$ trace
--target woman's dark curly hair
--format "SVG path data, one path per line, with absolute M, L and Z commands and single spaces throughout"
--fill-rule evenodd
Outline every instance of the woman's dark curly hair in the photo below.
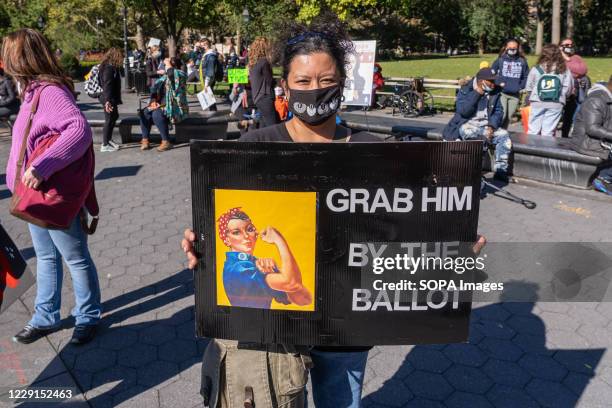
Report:
M 335 60 L 342 84 L 346 78 L 346 68 L 349 63 L 349 58 L 354 50 L 353 45 L 348 35 L 344 25 L 333 12 L 325 11 L 308 24 L 291 21 L 281 30 L 281 35 L 277 40 L 275 60 L 282 66 L 282 78 L 287 80 L 290 64 L 294 58 L 300 55 L 308 55 L 320 52 L 329 54 Z

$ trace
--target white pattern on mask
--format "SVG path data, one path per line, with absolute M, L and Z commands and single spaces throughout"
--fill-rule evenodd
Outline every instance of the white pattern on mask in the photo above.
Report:
M 317 109 L 317 113 L 320 115 L 322 115 L 326 113 L 329 109 L 327 104 L 323 103 L 322 104 L 321 103 Z
M 295 111 L 300 114 L 305 112 L 307 108 L 305 104 L 299 102 L 295 102 L 293 106 Z
M 337 98 L 329 102 L 329 106 L 330 110 L 334 111 L 338 107 L 339 101 L 339 99 Z
M 315 106 L 311 104 L 312 105 L 308 105 L 307 110 L 307 114 L 312 117 L 316 115 L 317 110 Z

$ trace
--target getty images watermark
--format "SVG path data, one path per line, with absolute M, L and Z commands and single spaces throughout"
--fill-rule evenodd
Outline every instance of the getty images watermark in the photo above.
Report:
M 488 302 L 553 302 L 557 301 L 586 302 L 612 301 L 612 243 L 488 243 L 479 255 L 472 252 L 472 243 L 456 242 L 424 242 L 364 243 L 352 244 L 349 253 L 348 266 L 361 267 L 361 287 L 353 289 L 353 310 L 421 310 L 441 308 L 449 304 L 456 306 L 463 301 Z

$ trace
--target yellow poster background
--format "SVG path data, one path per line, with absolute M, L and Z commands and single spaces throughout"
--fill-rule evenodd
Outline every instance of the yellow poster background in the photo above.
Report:
M 215 239 L 216 261 L 217 305 L 224 306 L 231 306 L 223 285 L 223 268 L 226 257 L 226 253 L 230 249 L 220 240 L 218 232 L 218 218 L 232 208 L 241 207 L 242 211 L 248 215 L 259 233 L 268 226 L 276 228 L 285 238 L 297 262 L 301 272 L 303 285 L 309 290 L 314 300 L 310 305 L 298 306 L 293 304 L 285 305 L 272 300 L 271 310 L 315 311 L 315 278 L 316 212 L 317 204 L 315 192 L 287 192 L 214 189 L 215 215 Z M 281 261 L 276 246 L 265 242 L 258 238 L 253 255 L 258 258 L 273 258 L 280 267 Z

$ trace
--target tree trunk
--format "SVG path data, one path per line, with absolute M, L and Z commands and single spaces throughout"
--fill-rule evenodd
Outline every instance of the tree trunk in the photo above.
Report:
M 140 50 L 146 50 L 145 39 L 142 25 L 138 22 L 136 25 L 136 32 L 135 39 L 137 47 Z
M 478 45 L 478 51 L 480 56 L 483 56 L 485 52 L 485 38 L 484 34 L 481 34 L 479 38 Z
M 172 58 L 173 57 L 177 56 L 177 44 L 176 37 L 171 34 L 167 36 L 168 56 Z
M 559 44 L 560 40 L 561 30 L 561 0 L 553 0 L 552 19 L 552 31 L 551 42 L 554 44 Z
M 542 52 L 543 43 L 544 35 L 544 22 L 542 17 L 542 11 L 538 5 L 537 14 L 537 24 L 536 39 L 535 54 L 539 56 Z
M 566 37 L 568 38 L 572 38 L 574 34 L 574 0 L 567 0 L 567 10 L 566 31 Z

